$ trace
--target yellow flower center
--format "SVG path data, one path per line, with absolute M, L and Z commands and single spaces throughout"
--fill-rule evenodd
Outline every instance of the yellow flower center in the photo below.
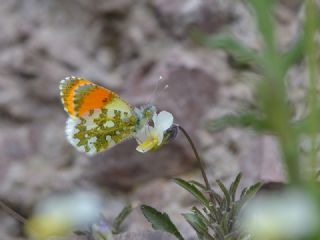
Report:
M 147 139 L 147 140 L 140 144 L 139 145 L 137 148 L 137 151 L 142 152 L 144 153 L 149 151 L 155 148 L 158 144 L 158 138 L 156 137 L 151 137 Z

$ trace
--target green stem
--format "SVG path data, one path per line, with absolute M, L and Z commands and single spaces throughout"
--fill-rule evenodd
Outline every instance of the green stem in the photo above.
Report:
M 298 184 L 301 180 L 300 179 L 299 150 L 298 137 L 291 123 L 291 113 L 287 98 L 287 92 L 285 80 L 286 71 L 284 71 L 282 57 L 275 42 L 273 14 L 272 12 L 275 1 L 271 0 L 250 0 L 256 10 L 259 29 L 262 34 L 264 42 L 264 53 L 262 57 L 263 61 L 261 66 L 264 71 L 265 79 L 258 88 L 261 101 L 262 113 L 265 115 L 267 123 L 271 129 L 278 137 L 280 146 L 281 146 L 284 163 L 286 164 L 289 181 L 294 184 Z
M 310 118 L 309 119 L 309 135 L 311 140 L 310 163 L 310 169 L 312 173 L 312 177 L 316 176 L 317 160 L 317 134 L 318 130 L 317 107 L 317 55 L 317 47 L 315 39 L 316 35 L 317 27 L 316 17 L 317 19 L 316 10 L 317 8 L 314 0 L 306 0 L 305 12 L 306 20 L 305 24 L 306 44 L 306 52 L 307 64 L 309 75 L 309 90 L 308 97 Z
M 179 126 L 178 127 L 185 136 L 187 139 L 192 148 L 193 151 L 198 162 L 200 170 L 206 186 L 207 190 L 208 191 L 211 203 L 213 204 L 215 203 L 214 199 L 214 195 L 213 195 L 211 187 L 209 182 L 205 171 L 203 162 L 199 155 L 197 150 L 191 138 L 187 132 L 183 127 Z
M 286 166 L 289 180 L 292 184 L 297 184 L 301 181 L 300 176 L 299 151 L 298 138 L 297 134 L 290 120 L 290 109 L 288 104 L 286 95 L 287 95 L 285 84 L 285 77 L 283 72 L 279 63 L 279 55 L 269 56 L 271 55 L 265 57 L 265 80 L 260 86 L 259 91 L 262 102 L 262 110 L 266 118 L 267 123 L 271 129 L 279 139 L 279 143 L 281 147 L 283 159 Z

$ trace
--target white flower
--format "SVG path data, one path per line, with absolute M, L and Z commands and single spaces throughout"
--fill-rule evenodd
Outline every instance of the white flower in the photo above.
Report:
M 158 114 L 154 114 L 152 118 L 154 125 L 155 126 L 151 126 L 147 124 L 141 129 L 139 130 L 135 136 L 136 139 L 138 143 L 137 151 L 144 153 L 153 150 L 157 149 L 163 142 L 164 134 L 172 125 L 173 123 L 173 118 L 172 114 L 166 111 L 162 111 Z

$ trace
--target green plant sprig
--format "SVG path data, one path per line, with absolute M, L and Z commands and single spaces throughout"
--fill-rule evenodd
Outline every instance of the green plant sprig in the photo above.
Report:
M 256 192 L 260 189 L 262 183 L 257 183 L 249 188 L 245 188 L 241 193 L 240 198 L 236 201 L 236 194 L 239 184 L 241 178 L 241 174 L 238 175 L 228 188 L 219 180 L 215 181 L 220 189 L 222 194 L 218 194 L 217 192 L 212 190 L 206 174 L 203 162 L 199 155 L 197 150 L 190 136 L 184 128 L 180 126 L 177 126 L 187 139 L 196 157 L 205 185 L 196 181 L 187 181 L 180 178 L 175 178 L 175 183 L 190 193 L 202 206 L 202 211 L 195 206 L 192 207 L 189 213 L 182 214 L 185 219 L 195 231 L 200 240 L 215 240 L 236 239 L 240 239 L 242 235 L 237 225 L 237 219 L 238 214 L 245 203 L 247 201 L 254 196 Z M 184 240 L 184 238 L 170 218 L 167 213 L 162 213 L 150 206 L 142 205 L 141 210 L 143 214 L 155 230 L 161 230 L 169 233 L 175 236 L 180 240 Z
M 239 213 L 246 202 L 252 198 L 257 192 L 261 188 L 262 184 L 258 183 L 242 190 L 238 199 L 236 198 L 236 194 L 241 177 L 239 173 L 228 189 L 221 181 L 217 180 L 216 182 L 222 194 L 219 194 L 215 191 L 211 190 L 211 194 L 215 197 L 216 200 L 214 205 L 209 205 L 209 198 L 204 196 L 207 188 L 200 183 L 193 180 L 192 181 L 188 181 L 178 178 L 174 179 L 176 183 L 187 191 L 198 201 L 201 206 L 201 210 L 195 206 L 191 208 L 190 212 L 182 214 L 185 219 L 195 231 L 200 240 L 209 240 L 242 239 L 243 233 L 241 232 L 237 218 Z M 142 205 L 141 209 L 145 217 L 152 225 L 153 229 L 165 231 L 175 236 L 180 240 L 184 240 L 182 235 L 166 213 L 162 213 L 150 206 Z
M 256 24 L 261 36 L 262 43 L 262 49 L 258 51 L 249 48 L 229 34 L 223 34 L 208 37 L 197 32 L 193 36 L 196 41 L 201 44 L 209 47 L 223 49 L 233 56 L 235 60 L 243 64 L 248 64 L 258 71 L 261 79 L 256 88 L 258 108 L 256 112 L 250 113 L 230 114 L 209 122 L 207 126 L 210 131 L 217 131 L 229 126 L 244 127 L 249 127 L 260 132 L 270 133 L 274 135 L 278 138 L 283 160 L 286 167 L 289 182 L 294 185 L 301 185 L 306 178 L 303 175 L 305 169 L 311 169 L 312 175 L 309 179 L 314 179 L 317 167 L 318 146 L 316 141 L 319 128 L 319 112 L 317 92 L 318 78 L 317 64 L 318 64 L 317 52 L 318 46 L 315 38 L 318 28 L 319 14 L 314 0 L 309 0 L 305 1 L 305 17 L 304 32 L 290 48 L 286 50 L 280 50 L 277 45 L 274 32 L 275 26 L 273 15 L 276 0 L 246 0 L 246 2 L 251 9 L 256 19 Z M 309 110 L 308 114 L 305 118 L 294 121 L 291 118 L 292 108 L 287 96 L 287 90 L 286 76 L 290 68 L 295 64 L 302 60 L 305 56 L 309 75 L 308 106 Z M 301 162 L 301 157 L 299 144 L 301 136 L 309 135 L 311 142 L 310 161 L 306 164 Z

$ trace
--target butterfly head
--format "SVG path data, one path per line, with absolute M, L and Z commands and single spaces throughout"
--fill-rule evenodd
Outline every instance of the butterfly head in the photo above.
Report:
M 156 110 L 155 106 L 154 106 L 150 104 L 143 106 L 139 108 L 135 108 L 134 111 L 137 117 L 137 128 L 138 130 L 142 128 L 144 126 L 149 122 L 156 112 Z

